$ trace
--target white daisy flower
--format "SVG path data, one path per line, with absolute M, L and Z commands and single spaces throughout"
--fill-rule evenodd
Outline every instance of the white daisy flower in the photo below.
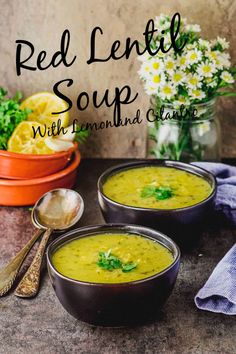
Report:
M 186 83 L 187 87 L 189 87 L 191 89 L 195 89 L 201 87 L 202 85 L 201 77 L 198 76 L 193 74 L 189 74 L 186 79 Z
M 161 31 L 170 28 L 170 17 L 162 13 L 160 15 L 156 17 L 154 21 L 155 25 L 156 28 Z
M 145 92 L 149 95 L 157 94 L 157 93 L 161 86 L 162 87 L 165 82 L 165 79 L 163 74 L 157 74 L 152 76 L 146 81 L 145 86 Z
M 175 60 L 169 57 L 169 58 L 166 59 L 164 63 L 165 67 L 165 71 L 168 73 L 172 73 L 174 70 L 176 66 L 176 64 Z
M 220 74 L 222 75 L 220 76 L 222 80 L 223 80 L 227 83 L 234 83 L 235 80 L 234 79 L 232 75 L 228 71 L 224 71 Z
M 182 70 L 186 68 L 188 64 L 186 56 L 181 56 L 178 58 L 177 65 L 178 66 L 182 69 Z
M 201 27 L 197 24 L 193 25 L 195 24 L 188 24 L 190 25 L 186 25 L 185 29 L 187 30 L 185 31 L 192 32 L 196 32 L 194 33 L 201 32 Z
M 190 90 L 189 94 L 191 95 L 189 96 L 195 99 L 200 99 L 198 100 L 205 98 L 206 96 L 204 92 L 202 90 L 198 89 L 194 89 Z
M 162 86 L 165 81 L 164 75 L 160 73 L 156 73 L 158 74 L 153 75 L 151 79 L 152 85 L 157 86 L 155 87 L 159 87 Z
M 210 50 L 210 42 L 206 40 L 204 40 L 200 38 L 198 41 L 199 47 L 203 49 L 206 49 Z
M 222 38 L 218 36 L 217 39 L 216 39 L 211 42 L 213 47 L 218 44 L 220 44 L 220 45 L 222 48 L 224 50 L 229 48 L 229 42 L 227 42 L 225 38 Z
M 149 81 L 146 81 L 144 85 L 144 89 L 147 95 L 156 95 L 157 93 L 157 87 L 153 86 Z
M 188 65 L 190 65 L 194 64 L 198 62 L 202 59 L 202 55 L 201 51 L 200 51 L 196 49 L 193 50 L 189 51 L 188 51 L 187 55 L 186 58 L 187 56 L 187 61 Z
M 159 73 L 163 71 L 164 65 L 162 60 L 158 58 L 154 58 L 149 61 L 149 63 L 151 68 L 151 72 L 154 74 Z
M 216 71 L 216 67 L 215 67 L 214 63 L 206 62 L 204 63 L 202 63 L 198 66 L 197 71 L 198 74 L 203 77 L 212 77 L 213 73 Z
M 148 62 L 143 62 L 141 66 L 139 71 L 138 72 L 139 75 L 142 79 L 147 80 L 151 77 L 152 73 L 152 66 L 150 61 L 146 61 Z
M 204 82 L 208 85 L 206 86 L 209 86 L 213 88 L 217 86 L 217 80 L 215 78 L 211 78 L 207 77 L 209 78 L 205 78 Z
M 173 97 L 176 93 L 176 89 L 173 85 L 169 83 L 166 83 L 160 87 L 160 89 L 159 93 L 160 97 L 164 100 L 165 99 L 169 99 L 173 98 Z
M 220 52 L 217 50 L 210 50 L 206 52 L 205 55 L 205 56 L 209 58 L 216 63 L 217 60 L 221 53 L 222 52 Z
M 216 61 L 216 65 L 217 64 L 219 68 L 229 68 L 231 64 L 230 61 L 230 55 L 227 53 L 220 53 L 220 54 L 217 59 Z
M 144 83 L 146 93 L 149 95 L 159 96 L 165 101 L 170 102 L 175 106 L 183 104 L 188 105 L 195 100 L 200 102 L 210 94 L 210 91 L 217 92 L 222 82 L 230 84 L 234 82 L 234 77 L 230 72 L 231 63 L 229 54 L 224 52 L 230 45 L 224 38 L 218 37 L 213 41 L 209 41 L 201 38 L 198 34 L 201 30 L 200 26 L 192 24 L 188 25 L 185 19 L 181 19 L 181 30 L 178 36 L 183 39 L 187 36 L 191 37 L 191 43 L 187 43 L 181 53 L 164 53 L 160 51 L 154 56 L 150 56 L 147 50 L 143 55 L 138 58 L 141 62 L 139 74 Z M 153 39 L 158 48 L 161 37 L 164 39 L 164 48 L 169 48 L 170 44 L 170 27 L 171 17 L 167 15 L 161 14 L 155 18 L 155 25 L 158 32 Z M 177 93 L 181 91 L 182 87 L 184 96 Z
M 186 105 L 185 106 L 189 105 L 189 100 L 185 97 L 181 95 L 172 103 L 174 103 L 174 107 L 177 108 L 178 108 L 182 105 Z
M 177 85 L 181 83 L 185 80 L 185 76 L 183 72 L 179 70 L 178 70 L 174 72 L 173 73 L 171 77 L 171 81 L 172 81 L 174 85 Z
M 193 50 L 196 49 L 196 45 L 192 43 L 190 44 L 186 44 L 184 48 L 186 53 L 186 55 L 189 50 Z

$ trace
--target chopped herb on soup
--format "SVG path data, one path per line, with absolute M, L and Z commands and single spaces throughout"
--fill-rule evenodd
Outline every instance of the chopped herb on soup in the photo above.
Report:
M 211 184 L 203 178 L 199 176 L 189 172 L 175 168 L 170 167 L 153 166 L 149 167 L 139 167 L 121 171 L 109 177 L 103 185 L 103 193 L 112 200 L 125 205 L 143 208 L 164 209 L 173 209 L 191 206 L 200 202 L 207 198 L 211 194 L 212 190 Z
M 97 265 L 104 269 L 111 271 L 115 269 L 120 269 L 124 272 L 128 272 L 132 270 L 137 267 L 137 264 L 133 263 L 122 263 L 120 259 L 115 256 L 111 253 L 111 249 L 106 252 L 99 252 L 99 260 L 97 263 Z
M 141 235 L 124 233 L 105 233 L 82 237 L 66 243 L 56 250 L 52 256 L 52 262 L 55 268 L 63 275 L 76 280 L 99 283 L 119 283 L 140 280 L 161 272 L 172 264 L 174 260 L 172 253 L 166 247 L 159 243 Z
M 144 186 L 144 187 L 141 192 L 141 197 L 144 198 L 154 197 L 157 200 L 162 200 L 170 198 L 173 196 L 173 191 L 170 187 L 166 187 L 160 186 L 161 187 L 149 186 Z

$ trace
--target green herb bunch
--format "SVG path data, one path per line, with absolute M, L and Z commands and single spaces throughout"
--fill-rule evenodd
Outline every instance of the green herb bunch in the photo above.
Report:
M 137 264 L 133 263 L 122 263 L 120 259 L 115 256 L 111 253 L 111 250 L 110 250 L 106 252 L 99 252 L 99 259 L 97 263 L 98 266 L 106 270 L 113 271 L 111 270 L 117 269 L 121 269 L 123 273 L 124 272 L 128 272 L 136 268 L 137 266 Z
M 173 191 L 170 187 L 166 187 L 162 186 L 158 187 L 149 185 L 150 186 L 145 186 L 141 192 L 141 197 L 144 198 L 154 197 L 157 200 L 163 200 L 171 198 L 173 195 Z
M 27 109 L 21 110 L 19 101 L 21 100 L 22 96 L 21 92 L 17 92 L 15 96 L 12 99 L 6 98 L 8 92 L 1 87 L 0 88 L 0 149 L 7 150 L 7 145 L 8 141 L 17 125 L 26 119 L 31 110 Z

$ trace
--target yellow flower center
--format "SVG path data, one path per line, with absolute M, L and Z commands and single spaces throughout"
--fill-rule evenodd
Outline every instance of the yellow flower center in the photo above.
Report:
M 211 51 L 210 54 L 211 58 L 216 59 L 217 59 L 217 54 L 213 51 Z
M 167 69 L 173 69 L 174 67 L 174 63 L 170 61 L 168 63 L 167 61 L 166 68 Z
M 192 91 L 194 95 L 194 96 L 199 97 L 201 93 L 200 92 L 199 90 L 194 90 Z
M 203 72 L 207 73 L 211 72 L 211 67 L 209 65 L 205 65 L 204 67 L 203 65 Z
M 192 85 L 197 85 L 198 81 L 197 78 L 192 77 L 189 79 L 189 83 Z
M 176 82 L 178 82 L 182 79 L 182 75 L 179 73 L 175 73 L 173 76 L 173 80 Z
M 222 76 L 224 80 L 229 80 L 230 78 L 231 77 L 227 74 L 223 74 Z
M 147 72 L 150 70 L 149 66 L 146 66 L 145 68 L 145 72 L 146 70 Z
M 167 94 L 167 95 L 172 93 L 172 91 L 171 87 L 167 86 L 164 86 L 163 89 L 163 93 Z
M 153 82 L 156 83 L 160 83 L 161 79 L 159 75 L 154 75 L 153 78 Z
M 153 69 L 156 70 L 160 67 L 160 63 L 156 62 L 154 63 L 153 64 Z
M 187 58 L 183 57 L 181 58 L 180 59 L 180 65 L 185 65 L 186 61 L 186 59 Z
M 196 53 L 192 53 L 190 56 L 190 60 L 195 60 L 197 57 Z

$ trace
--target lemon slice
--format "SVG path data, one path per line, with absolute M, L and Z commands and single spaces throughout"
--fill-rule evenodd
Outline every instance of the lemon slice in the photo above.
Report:
M 54 94 L 47 92 L 41 92 L 33 95 L 27 98 L 21 103 L 20 108 L 25 109 L 27 108 L 32 110 L 32 113 L 28 115 L 28 121 L 32 121 L 37 122 L 41 124 L 45 124 L 49 127 L 51 127 L 53 122 L 57 122 L 60 117 L 62 127 L 68 126 L 69 122 L 69 112 L 67 112 L 55 115 L 51 112 L 60 112 L 66 110 L 68 107 L 67 103 Z
M 56 152 L 66 151 L 73 147 L 74 146 L 73 142 L 69 141 L 64 141 L 57 138 L 52 138 L 48 137 L 45 139 L 45 143 L 48 147 L 50 149 Z
M 45 138 L 42 138 L 38 133 L 34 139 L 33 126 L 36 130 L 38 126 L 42 127 L 42 131 L 44 131 L 44 126 L 42 126 L 38 123 L 34 122 L 23 121 L 16 127 L 13 133 L 8 142 L 8 151 L 13 152 L 28 154 L 51 154 L 55 152 L 47 146 L 45 142 Z

